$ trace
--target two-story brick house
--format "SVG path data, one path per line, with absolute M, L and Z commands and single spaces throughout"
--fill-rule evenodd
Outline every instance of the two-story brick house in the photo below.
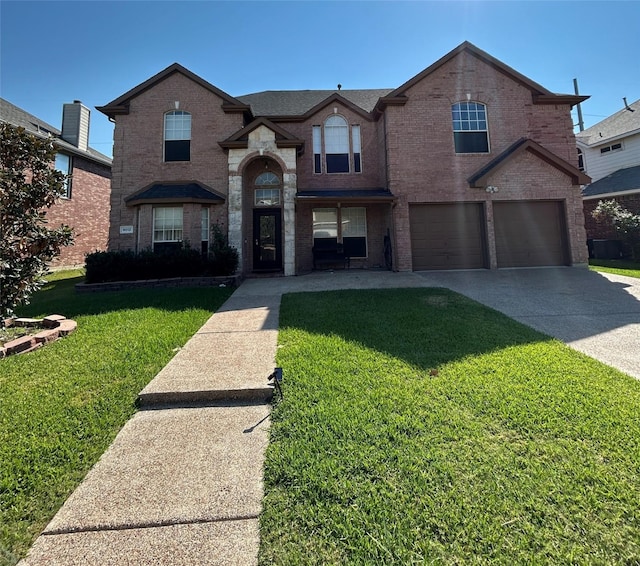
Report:
M 52 263 L 52 268 L 65 268 L 84 265 L 86 254 L 99 250 L 105 250 L 107 246 L 109 223 L 111 159 L 88 145 L 89 141 L 90 110 L 79 101 L 63 105 L 62 130 L 58 129 L 4 99 L 0 99 L 0 120 L 15 126 L 22 127 L 28 132 L 39 137 L 51 137 L 54 141 L 57 153 L 54 166 L 69 177 L 65 187 L 65 194 L 46 213 L 47 222 L 51 226 L 68 225 L 74 229 L 74 245 L 63 248 L 60 255 Z
M 271 270 L 291 275 L 312 270 L 314 244 L 341 243 L 352 267 L 377 267 L 385 264 L 383 241 L 388 233 L 393 244 L 393 269 L 409 270 L 586 264 L 587 258 L 580 186 L 589 180 L 577 168 L 570 107 L 586 97 L 554 94 L 467 42 L 394 90 L 267 91 L 234 98 L 176 63 L 99 109 L 115 121 L 110 249 L 157 249 L 186 240 L 193 246 L 206 246 L 209 224 L 218 222 L 240 253 L 242 274 Z

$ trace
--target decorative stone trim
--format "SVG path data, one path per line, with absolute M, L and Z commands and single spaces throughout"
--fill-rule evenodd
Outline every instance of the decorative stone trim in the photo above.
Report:
M 226 286 L 237 287 L 243 278 L 239 275 L 233 276 L 201 277 L 190 277 L 128 281 L 124 281 L 97 283 L 92 284 L 80 283 L 75 285 L 75 289 L 77 293 L 82 293 L 114 291 L 155 288 L 176 288 L 199 287 Z
M 60 315 L 51 315 L 42 319 L 24 318 L 8 319 L 4 321 L 5 327 L 15 327 L 42 328 L 41 331 L 35 334 L 26 335 L 8 342 L 0 347 L 0 359 L 4 358 L 11 355 L 26 353 L 37 349 L 46 344 L 50 343 L 75 331 L 77 327 L 77 323 Z

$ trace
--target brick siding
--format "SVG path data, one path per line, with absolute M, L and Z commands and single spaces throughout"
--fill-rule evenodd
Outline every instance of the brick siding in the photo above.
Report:
M 111 176 L 110 167 L 77 156 L 73 156 L 73 161 L 71 199 L 61 199 L 46 212 L 49 226 L 53 227 L 65 224 L 73 227 L 75 236 L 73 245 L 62 249 L 61 255 L 51 263 L 54 269 L 65 267 L 80 266 L 84 264 L 86 254 L 106 250 L 109 230 L 109 216 L 110 182 Z

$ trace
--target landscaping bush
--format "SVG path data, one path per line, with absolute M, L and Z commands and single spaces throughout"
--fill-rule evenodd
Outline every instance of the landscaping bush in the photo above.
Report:
M 181 277 L 216 276 L 232 275 L 238 267 L 238 255 L 236 250 L 228 245 L 221 234 L 216 242 L 215 233 L 211 251 L 205 255 L 185 244 L 179 248 L 157 252 L 146 250 L 136 253 L 130 250 L 120 251 L 96 252 L 87 255 L 85 260 L 86 276 L 85 283 L 95 283 L 152 279 L 161 279 Z

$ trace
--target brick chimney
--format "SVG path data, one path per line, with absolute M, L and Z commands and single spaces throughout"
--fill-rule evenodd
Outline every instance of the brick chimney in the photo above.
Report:
M 82 104 L 80 100 L 76 100 L 72 103 L 65 103 L 63 106 L 62 129 L 62 139 L 84 151 L 88 149 L 89 138 L 90 110 Z

